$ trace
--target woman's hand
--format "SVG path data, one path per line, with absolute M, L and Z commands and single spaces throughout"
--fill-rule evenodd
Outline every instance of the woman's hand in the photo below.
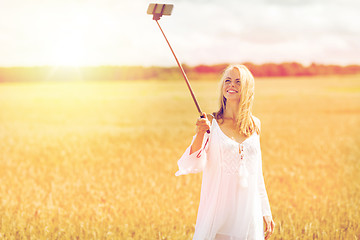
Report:
M 203 134 L 208 130 L 210 129 L 210 122 L 207 117 L 205 113 L 203 112 L 202 114 L 203 118 L 199 117 L 197 120 L 196 125 L 197 126 L 196 130 L 197 134 Z
M 205 113 L 202 113 L 202 116 L 204 116 L 204 118 L 199 117 L 197 120 L 196 125 L 197 126 L 196 131 L 196 136 L 191 146 L 190 150 L 190 154 L 191 154 L 197 151 L 201 148 L 203 141 L 205 133 L 209 128 L 210 130 L 210 123 Z
M 263 217 L 265 224 L 265 230 L 264 234 L 265 236 L 265 240 L 269 239 L 272 234 L 273 234 L 275 226 L 275 224 L 271 216 L 263 216 Z

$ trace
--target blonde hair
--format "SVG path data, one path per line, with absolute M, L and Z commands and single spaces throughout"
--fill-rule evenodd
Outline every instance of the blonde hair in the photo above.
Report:
M 240 75 L 241 88 L 240 93 L 239 109 L 238 110 L 236 128 L 239 133 L 248 137 L 252 135 L 256 131 L 257 134 L 260 134 L 259 126 L 257 126 L 252 115 L 252 109 L 254 97 L 254 90 L 255 84 L 253 76 L 246 66 L 242 65 L 229 65 L 224 71 L 221 78 L 220 83 L 220 109 L 213 114 L 217 120 L 221 119 L 224 120 L 223 118 L 224 112 L 226 108 L 226 103 L 227 99 L 224 97 L 223 90 L 225 79 L 234 68 L 238 70 Z

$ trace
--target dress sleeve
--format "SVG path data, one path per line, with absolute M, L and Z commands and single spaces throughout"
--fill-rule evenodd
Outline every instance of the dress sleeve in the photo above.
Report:
M 263 174 L 262 169 L 262 163 L 261 152 L 260 155 L 260 160 L 258 172 L 258 190 L 260 197 L 262 209 L 262 215 L 265 216 L 272 216 L 269 202 L 265 186 Z
M 272 216 L 269 202 L 268 197 L 265 186 L 262 168 L 262 160 L 261 149 L 259 153 L 258 181 L 258 190 L 260 197 L 262 209 L 262 212 L 263 216 Z M 259 131 L 261 127 L 261 123 L 259 119 L 253 116 L 255 122 L 259 129 Z
M 205 167 L 206 163 L 208 146 L 210 145 L 208 144 L 209 138 L 209 134 L 205 133 L 202 144 L 201 148 L 197 151 L 190 154 L 190 152 L 191 146 L 194 141 L 196 137 L 196 135 L 194 136 L 190 145 L 186 150 L 182 156 L 178 161 L 178 165 L 179 169 L 175 174 L 176 176 L 185 175 L 191 173 L 198 173 L 203 171 Z

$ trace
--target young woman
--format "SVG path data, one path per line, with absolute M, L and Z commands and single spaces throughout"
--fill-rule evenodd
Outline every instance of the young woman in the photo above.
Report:
M 260 146 L 260 120 L 251 114 L 254 96 L 254 78 L 248 69 L 242 65 L 230 65 L 224 72 L 220 82 L 221 87 L 220 100 L 220 109 L 213 114 L 203 114 L 204 118 L 199 118 L 196 123 L 197 127 L 196 133 L 190 145 L 178 162 L 179 170 L 176 174 L 177 176 L 185 174 L 203 172 L 201 195 L 193 240 L 253 240 L 268 239 L 275 230 L 262 172 L 262 162 Z M 210 135 L 206 132 L 210 128 Z M 265 222 L 265 229 L 262 223 Z

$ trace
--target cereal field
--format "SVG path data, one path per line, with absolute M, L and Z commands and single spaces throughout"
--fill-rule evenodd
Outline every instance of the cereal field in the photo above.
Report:
M 0 239 L 192 239 L 200 194 L 201 174 L 175 177 L 178 159 L 188 145 L 195 130 L 194 124 L 198 115 L 183 80 L 172 81 L 92 82 L 2 83 L 0 89 Z M 263 171 L 276 228 L 272 239 L 360 239 L 360 76 L 329 76 L 331 77 L 257 79 L 254 113 L 262 122 L 261 140 L 263 156 Z M 217 80 L 191 82 L 204 112 L 211 112 L 217 109 Z

